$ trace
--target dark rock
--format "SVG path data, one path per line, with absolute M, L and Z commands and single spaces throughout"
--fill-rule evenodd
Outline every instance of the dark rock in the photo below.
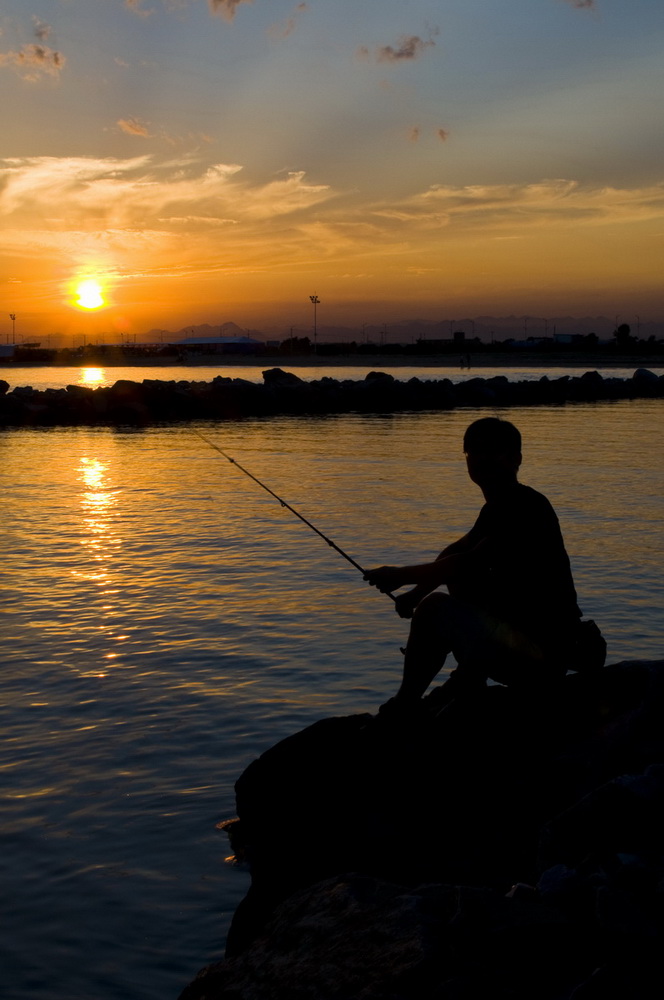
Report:
M 66 386 L 65 392 L 72 397 L 82 399 L 91 399 L 94 391 L 91 387 L 72 384 Z
M 2 395 L 6 394 L 9 389 L 9 383 L 4 380 L 0 379 L 0 395 Z
M 324 720 L 279 743 L 248 767 L 235 786 L 240 820 L 231 824 L 235 850 L 242 850 L 252 869 L 252 888 L 236 913 L 228 944 L 227 961 L 203 971 L 182 996 L 182 1000 L 276 1000 L 287 999 L 430 1000 L 484 997 L 609 1000 L 611 983 L 618 984 L 620 997 L 659 996 L 663 986 L 658 950 L 664 929 L 664 694 L 664 661 L 620 663 L 594 672 L 569 675 L 556 695 L 535 707 L 504 687 L 492 686 L 470 706 L 452 702 L 443 712 L 435 690 L 409 719 L 364 715 Z M 647 993 L 654 975 L 658 993 Z
M 271 997 L 292 1000 L 360 1000 L 432 1000 L 438 998 L 502 997 L 523 1000 L 557 998 L 581 977 L 590 976 L 594 968 L 566 918 L 537 899 L 509 899 L 488 889 L 433 884 L 410 888 L 353 874 L 329 879 L 293 896 L 279 907 L 250 952 L 204 969 L 182 994 L 179 1000 L 266 1000 Z
M 0 383 L 0 426 L 18 426 L 27 424 L 58 425 L 132 424 L 145 425 L 163 421 L 182 422 L 197 419 L 232 419 L 283 414 L 319 414 L 356 412 L 385 414 L 404 411 L 445 410 L 460 406 L 525 406 L 571 402 L 663 397 L 664 378 L 640 368 L 631 379 L 602 379 L 597 372 L 588 372 L 579 378 L 564 377 L 551 380 L 509 382 L 503 375 L 485 379 L 476 377 L 454 385 L 450 379 L 397 381 L 390 373 L 370 372 L 365 379 L 340 381 L 326 377 L 311 383 L 279 368 L 264 371 L 264 384 L 218 376 L 209 383 L 196 381 L 118 380 L 112 387 L 67 386 L 66 397 L 48 390 L 40 392 L 26 385 L 9 392 L 6 383 Z
M 634 381 L 647 382 L 654 385 L 658 383 L 660 377 L 648 369 L 640 368 L 634 372 L 632 377 Z
M 273 368 L 262 372 L 265 385 L 272 387 L 278 387 L 280 388 L 306 385 L 307 383 L 293 373 L 284 371 L 279 368 Z

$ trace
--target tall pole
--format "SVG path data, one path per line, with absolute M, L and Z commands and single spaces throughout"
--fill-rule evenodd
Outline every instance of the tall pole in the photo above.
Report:
M 320 302 L 319 296 L 315 295 L 310 295 L 309 297 L 312 304 L 314 308 L 314 353 L 317 353 L 317 306 Z
M 13 314 L 9 314 L 10 318 L 12 321 L 12 344 L 15 344 L 15 328 L 16 314 L 12 313 Z

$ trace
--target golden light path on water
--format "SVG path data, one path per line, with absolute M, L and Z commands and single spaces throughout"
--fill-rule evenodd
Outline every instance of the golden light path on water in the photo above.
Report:
M 83 456 L 78 470 L 84 489 L 80 496 L 82 515 L 81 522 L 82 534 L 80 543 L 87 558 L 83 567 L 71 569 L 72 576 L 88 582 L 98 589 L 100 593 L 109 599 L 119 591 L 113 587 L 113 561 L 122 542 L 121 537 L 114 524 L 114 511 L 119 501 L 117 490 L 110 486 L 107 480 L 109 465 L 96 458 Z M 116 635 L 110 623 L 105 622 L 96 627 L 111 642 L 120 642 L 129 638 L 128 634 Z M 113 661 L 120 655 L 115 649 L 102 655 L 106 660 Z M 99 609 L 108 616 L 113 610 L 113 604 L 108 604 Z
M 108 380 L 107 372 L 102 368 L 98 367 L 85 367 L 81 369 L 80 383 L 87 387 L 94 388 L 106 384 Z

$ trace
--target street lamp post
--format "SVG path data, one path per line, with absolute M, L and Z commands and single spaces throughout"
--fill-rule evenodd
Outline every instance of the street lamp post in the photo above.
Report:
M 319 296 L 315 295 L 310 295 L 309 297 L 312 304 L 314 308 L 314 353 L 317 353 L 317 306 L 320 302 Z
M 11 313 L 13 314 L 9 314 L 10 318 L 12 321 L 12 343 L 15 344 L 15 329 L 16 313 Z

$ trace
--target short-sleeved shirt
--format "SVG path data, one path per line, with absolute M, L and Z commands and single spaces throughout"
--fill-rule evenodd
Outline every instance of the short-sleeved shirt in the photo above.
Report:
M 480 569 L 475 568 L 464 595 L 468 600 L 537 641 L 553 642 L 564 639 L 581 617 L 570 565 L 557 517 L 547 498 L 530 487 L 517 483 L 498 498 L 486 501 L 468 537 L 474 546 L 480 544 Z

